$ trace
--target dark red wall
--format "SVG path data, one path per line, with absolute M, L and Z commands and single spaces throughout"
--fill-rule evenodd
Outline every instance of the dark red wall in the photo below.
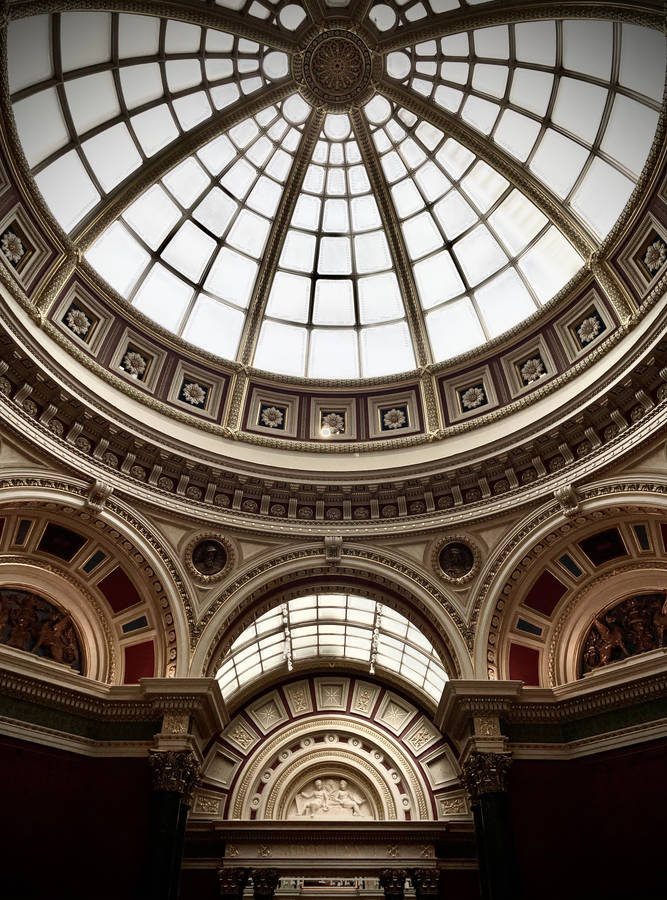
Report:
M 655 900 L 667 896 L 667 877 L 665 870 L 667 839 L 667 740 L 569 761 L 515 761 L 512 766 L 510 795 L 517 853 L 525 900 Z
M 95 759 L 2 737 L 0 741 L 0 783 L 2 787 L 0 802 L 0 896 L 5 900 L 25 900 L 33 897 L 46 900 L 132 900 L 145 845 L 150 778 L 146 759 Z

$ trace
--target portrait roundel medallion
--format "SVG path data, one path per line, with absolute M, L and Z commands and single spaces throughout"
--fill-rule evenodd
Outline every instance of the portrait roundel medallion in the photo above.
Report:
M 186 564 L 191 574 L 198 580 L 207 583 L 218 581 L 226 575 L 231 565 L 233 558 L 233 550 L 229 541 L 218 533 L 199 534 L 187 545 L 185 556 Z
M 453 584 L 464 584 L 470 581 L 478 571 L 481 561 L 481 555 L 477 546 L 469 538 L 459 535 L 452 535 L 439 540 L 433 548 L 433 566 L 441 577 Z

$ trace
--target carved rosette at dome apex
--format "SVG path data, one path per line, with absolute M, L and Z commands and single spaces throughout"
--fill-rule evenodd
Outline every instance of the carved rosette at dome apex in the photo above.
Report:
M 311 105 L 331 111 L 342 111 L 364 105 L 375 94 L 375 82 L 381 77 L 383 69 L 382 57 L 371 49 L 372 41 L 368 35 L 356 25 L 353 31 L 350 23 L 337 21 L 327 28 L 319 31 L 313 36 L 311 31 L 300 48 L 292 58 L 292 74 L 302 94 Z

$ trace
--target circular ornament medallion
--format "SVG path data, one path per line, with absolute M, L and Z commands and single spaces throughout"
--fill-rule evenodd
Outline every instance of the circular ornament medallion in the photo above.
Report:
M 293 75 L 301 85 L 305 96 L 313 104 L 335 110 L 342 110 L 366 101 L 372 92 L 371 82 L 373 63 L 370 50 L 361 37 L 353 32 L 342 28 L 337 28 L 321 32 L 308 43 L 304 51 L 293 58 Z
M 218 533 L 207 533 L 198 535 L 186 546 L 185 561 L 189 572 L 199 581 L 205 583 L 212 583 L 221 580 L 227 573 L 232 563 L 234 555 L 233 549 L 229 541 Z
M 433 567 L 443 579 L 453 584 L 464 584 L 470 581 L 478 572 L 481 564 L 481 554 L 477 546 L 465 536 L 459 535 L 450 535 L 437 541 L 432 550 L 432 561 Z

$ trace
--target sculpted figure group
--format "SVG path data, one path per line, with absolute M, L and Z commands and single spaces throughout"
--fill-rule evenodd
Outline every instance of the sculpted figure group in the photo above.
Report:
M 299 816 L 308 816 L 313 818 L 317 815 L 341 813 L 346 811 L 355 816 L 361 815 L 364 798 L 350 791 L 346 779 L 341 779 L 336 783 L 333 779 L 329 779 L 325 782 L 319 778 L 314 781 L 312 788 L 303 790 L 297 794 L 296 803 Z

